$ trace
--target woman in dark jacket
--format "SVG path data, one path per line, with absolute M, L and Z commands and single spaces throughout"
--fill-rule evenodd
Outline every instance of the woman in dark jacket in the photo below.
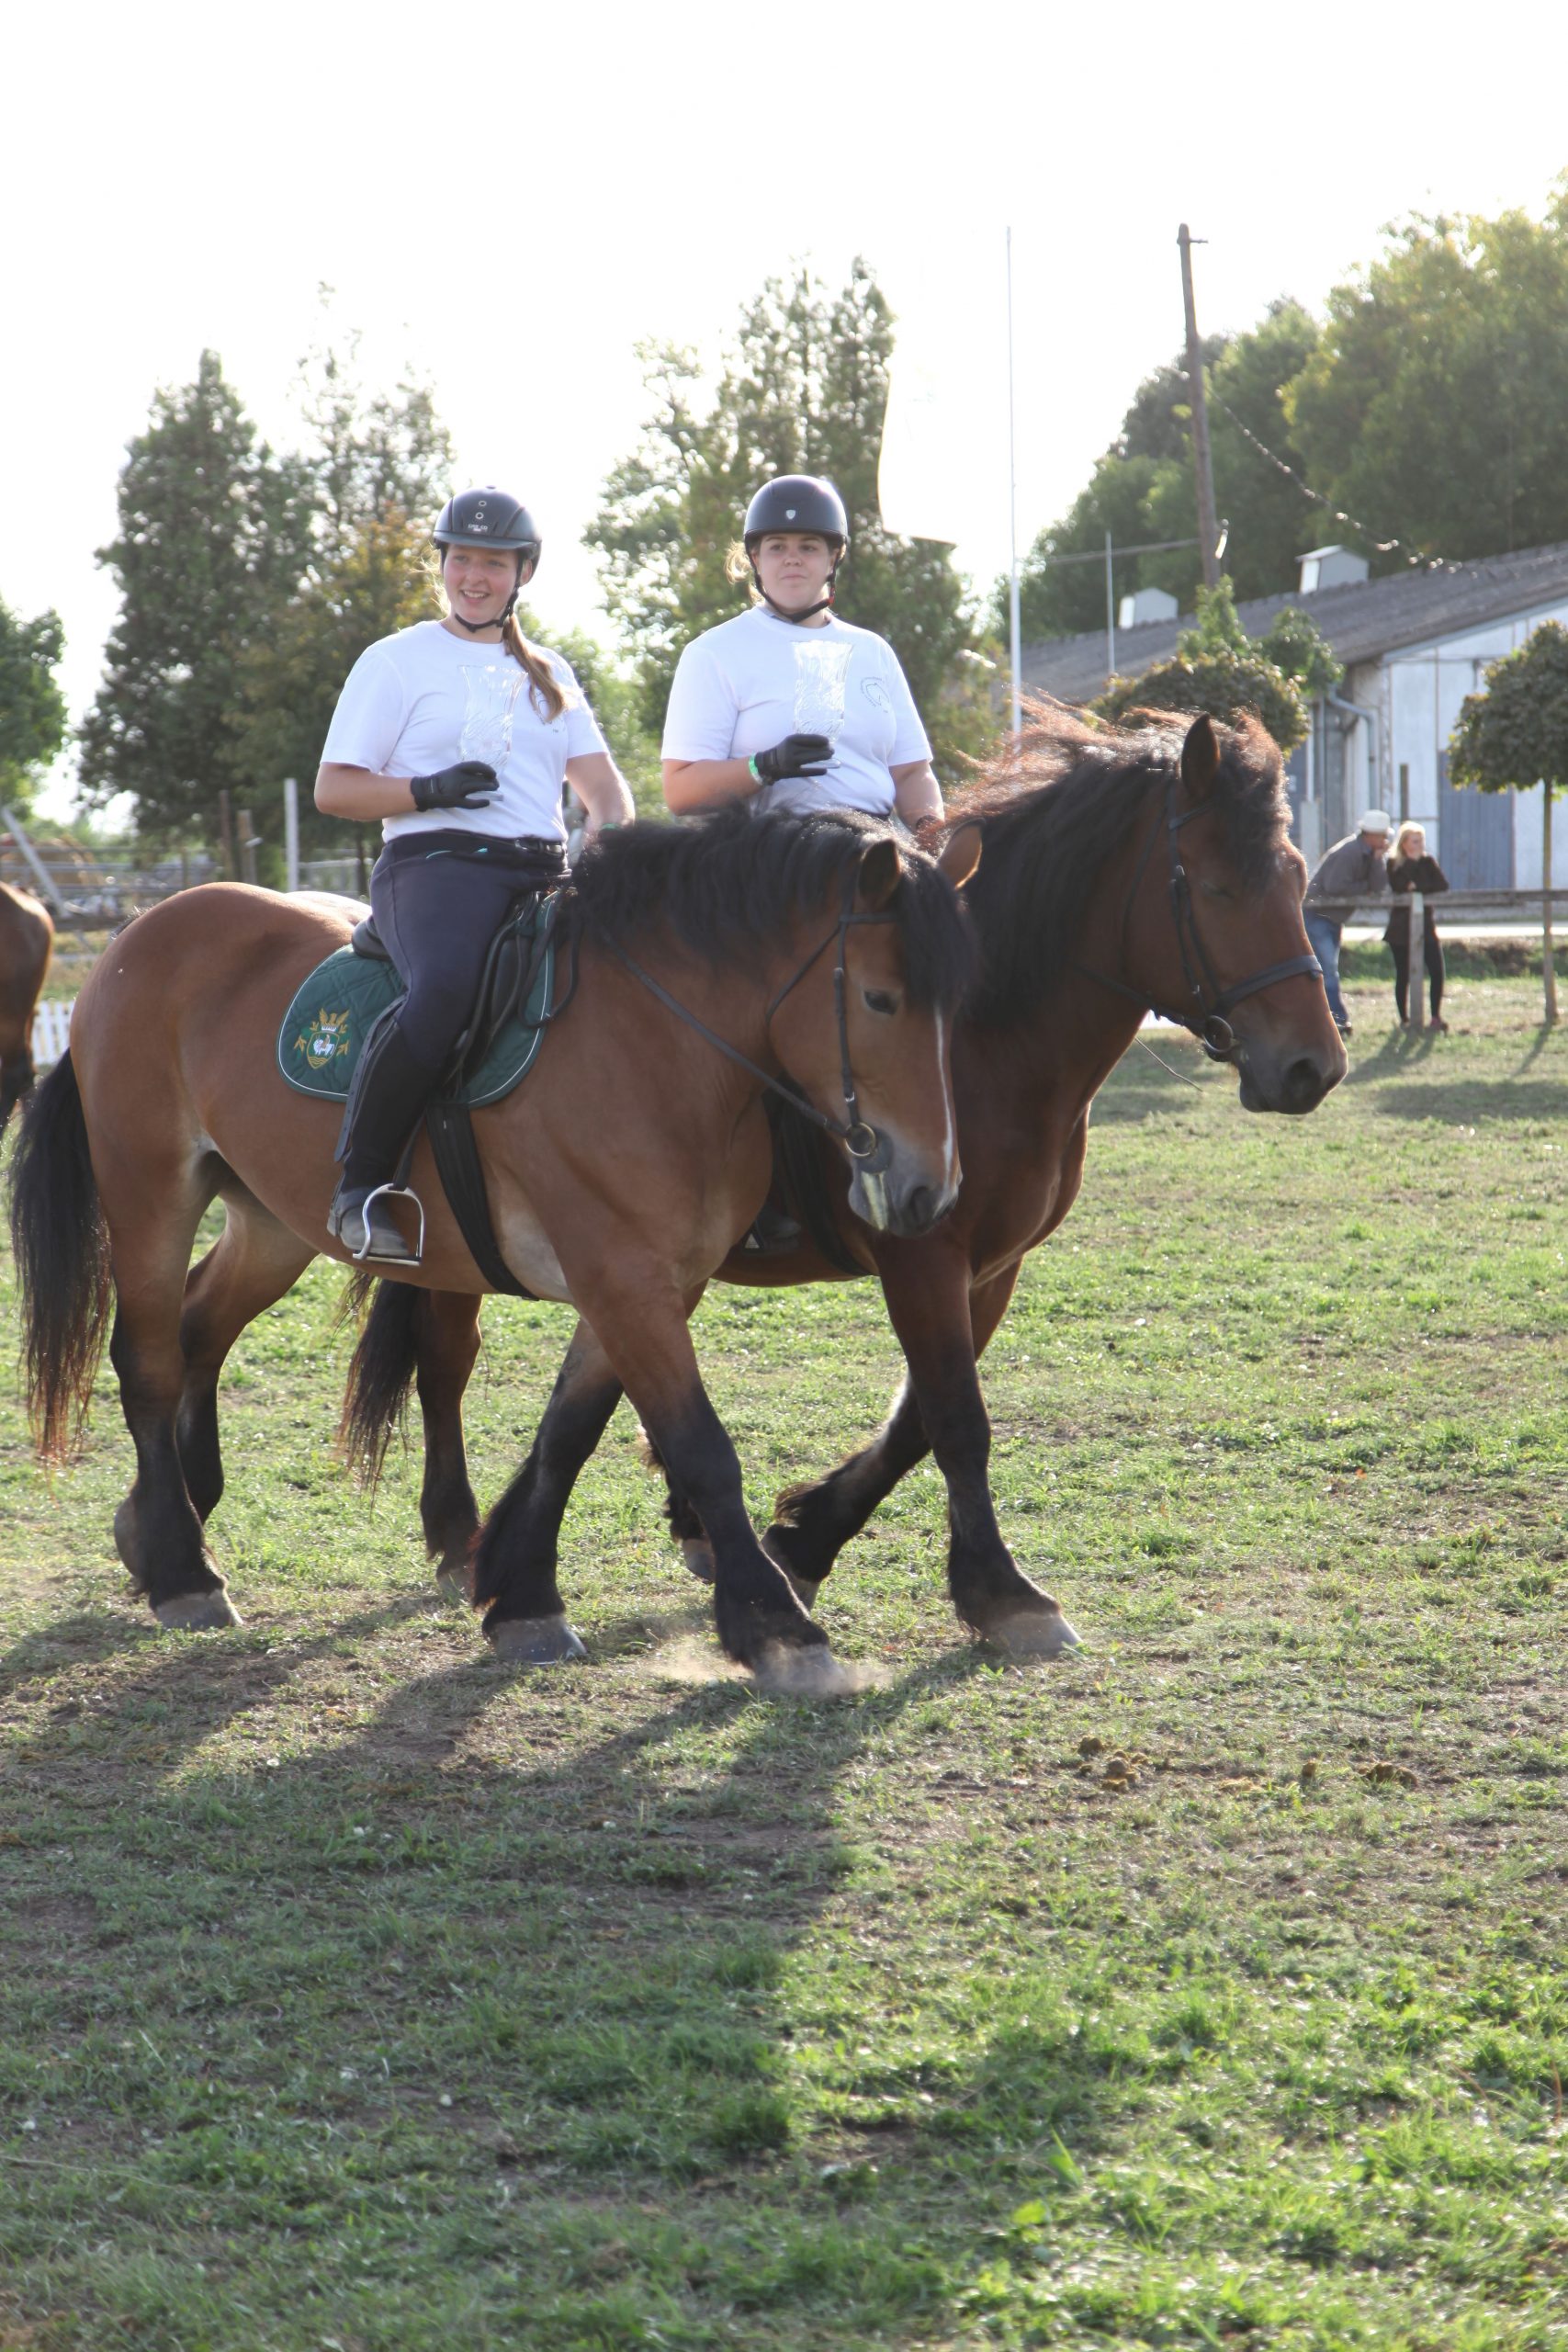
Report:
M 1430 986 L 1432 1028 L 1446 1032 L 1449 1024 L 1439 1016 L 1445 980 L 1444 956 L 1437 930 L 1432 897 L 1448 889 L 1449 884 L 1436 860 L 1426 852 L 1424 828 L 1409 822 L 1400 827 L 1393 851 L 1387 862 L 1387 875 L 1394 902 L 1383 936 L 1392 952 L 1394 965 L 1394 990 L 1400 1024 L 1408 1025 L 1411 909 L 1400 899 L 1418 890 L 1424 899 L 1424 960 Z

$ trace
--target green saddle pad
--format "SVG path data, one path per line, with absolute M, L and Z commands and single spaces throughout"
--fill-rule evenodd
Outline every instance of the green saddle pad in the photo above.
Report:
M 288 1083 L 306 1094 L 338 1101 L 345 1099 L 360 1053 L 375 1023 L 404 992 L 402 980 L 391 962 L 360 956 L 345 945 L 311 970 L 291 1001 L 278 1034 L 276 1060 Z M 479 1107 L 503 1098 L 528 1073 L 545 1035 L 544 1020 L 552 997 L 555 951 L 553 939 L 547 944 L 522 1014 L 509 1016 L 496 1031 L 479 1063 L 468 1070 L 458 1099 L 471 1107 Z M 553 930 L 554 906 L 547 901 L 546 926 Z

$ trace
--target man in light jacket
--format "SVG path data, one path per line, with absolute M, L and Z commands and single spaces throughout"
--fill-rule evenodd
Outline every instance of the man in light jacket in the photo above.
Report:
M 1303 915 L 1308 939 L 1323 967 L 1325 988 L 1330 1011 L 1342 1036 L 1351 1035 L 1351 1026 L 1342 996 L 1339 977 L 1339 956 L 1344 924 L 1358 901 L 1388 894 L 1386 857 L 1392 821 L 1386 810 L 1373 808 L 1364 814 L 1358 832 L 1340 841 L 1328 851 L 1311 877 L 1304 896 Z

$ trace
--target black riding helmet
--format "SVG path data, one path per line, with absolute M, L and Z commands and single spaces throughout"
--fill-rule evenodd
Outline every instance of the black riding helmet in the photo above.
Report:
M 443 548 L 457 546 L 496 548 L 518 553 L 517 575 L 513 591 L 499 619 L 502 626 L 511 617 L 522 582 L 523 567 L 531 560 L 536 574 L 543 543 L 531 515 L 520 501 L 493 484 L 471 489 L 447 500 L 432 531 L 434 542 Z M 472 624 L 457 616 L 460 626 L 471 631 L 496 624 Z
M 743 528 L 743 540 L 759 594 L 779 617 L 799 624 L 832 605 L 838 566 L 850 541 L 849 521 L 844 503 L 835 486 L 824 478 L 788 474 L 766 484 L 755 493 L 747 509 Z M 837 549 L 826 595 L 802 613 L 789 613 L 773 603 L 762 589 L 755 562 L 755 545 L 762 537 L 778 531 L 818 535 Z

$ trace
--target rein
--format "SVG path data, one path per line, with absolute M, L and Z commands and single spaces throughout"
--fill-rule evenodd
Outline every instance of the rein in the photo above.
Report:
M 838 948 L 833 978 L 835 1012 L 840 1057 L 840 1084 L 848 1118 L 837 1121 L 817 1109 L 792 1082 L 770 1073 L 708 1026 L 638 964 L 616 940 L 596 927 L 593 935 L 653 997 L 719 1052 L 793 1105 L 799 1114 L 841 1143 L 852 1159 L 886 1166 L 886 1142 L 861 1115 L 849 1047 L 846 995 L 847 933 L 855 926 L 891 923 L 897 918 L 890 912 L 853 912 L 854 876 L 846 881 L 843 904 L 837 925 L 818 944 L 770 1001 L 764 1018 L 764 1035 L 783 1002 L 831 944 Z
M 1312 952 L 1284 959 L 1227 988 L 1221 988 L 1202 942 L 1179 841 L 1179 830 L 1208 807 L 1206 800 L 1179 814 L 1175 806 L 1175 776 L 1167 779 L 1164 820 L 1169 860 L 1168 899 L 1185 978 L 1196 1011 L 1168 1007 L 1122 981 L 1079 963 L 1073 966 L 1081 975 L 1179 1025 L 1198 1038 L 1211 1060 L 1226 1061 L 1235 1050 L 1235 1036 L 1226 1015 L 1248 997 L 1288 979 L 1307 975 L 1323 977 L 1320 960 Z M 1125 965 L 1131 912 L 1161 829 L 1158 818 L 1145 842 L 1122 912 L 1121 927 L 1122 961 Z

